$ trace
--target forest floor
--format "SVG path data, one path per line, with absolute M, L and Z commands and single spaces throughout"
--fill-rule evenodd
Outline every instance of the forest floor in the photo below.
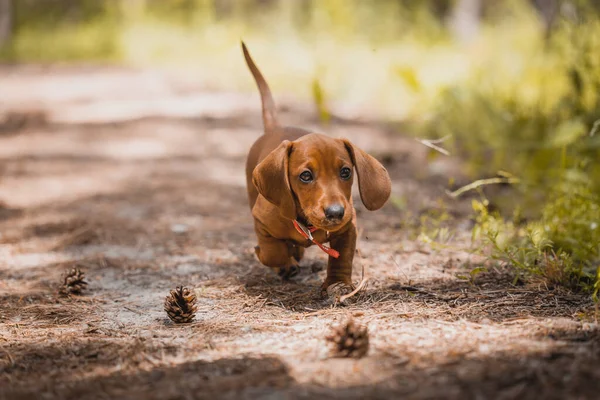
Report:
M 106 68 L 44 68 L 19 66 L 1 69 L 0 172 L 0 399 L 38 398 L 51 399 L 321 398 L 515 398 L 597 398 L 600 388 L 600 337 L 591 296 L 550 287 L 541 282 L 515 283 L 510 272 L 470 253 L 470 199 L 452 200 L 443 191 L 459 169 L 453 158 L 430 160 L 425 146 L 380 122 L 334 118 L 329 127 L 320 127 L 311 106 L 280 98 L 283 122 L 346 137 L 384 161 L 392 176 L 395 201 L 376 212 L 369 212 L 355 199 L 360 229 L 359 254 L 354 264 L 354 279 L 359 282 L 363 268 L 369 285 L 345 306 L 318 298 L 317 290 L 324 277 L 325 256 L 314 247 L 308 250 L 299 276 L 286 283 L 259 264 L 254 255 L 255 236 L 246 198 L 244 167 L 246 153 L 261 131 L 258 95 L 206 91 L 181 77 L 156 72 Z M 329 329 L 349 316 L 368 326 L 371 346 L 368 356 L 358 360 L 329 358 L 325 338 Z M 196 290 L 199 313 L 192 324 L 173 325 L 162 308 L 169 290 L 181 284 Z M 441 248 L 416 240 L 421 215 L 452 215 L 451 237 Z M 61 297 L 57 292 L 63 272 L 77 263 L 85 272 L 89 287 L 81 296 Z M 487 270 L 465 280 L 473 268 L 486 264 Z

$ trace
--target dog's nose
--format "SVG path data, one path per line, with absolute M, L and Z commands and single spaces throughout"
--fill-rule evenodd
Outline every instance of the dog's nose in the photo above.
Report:
M 344 211 L 345 211 L 343 206 L 339 204 L 334 204 L 330 206 L 329 206 L 324 210 L 326 218 L 329 219 L 341 219 L 344 215 Z

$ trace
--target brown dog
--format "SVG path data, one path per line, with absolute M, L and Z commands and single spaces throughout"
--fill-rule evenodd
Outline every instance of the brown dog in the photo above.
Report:
M 295 275 L 305 247 L 316 244 L 329 255 L 326 279 L 322 286 L 323 292 L 332 284 L 340 282 L 348 289 L 352 288 L 352 266 L 357 237 L 356 218 L 351 195 L 354 168 L 357 174 L 361 200 L 368 210 L 380 209 L 388 199 L 391 191 L 391 181 L 385 168 L 374 158 L 344 139 L 335 139 L 298 128 L 280 126 L 277 120 L 275 105 L 268 85 L 250 56 L 243 41 L 242 48 L 246 62 L 255 80 L 261 95 L 264 133 L 251 147 L 246 164 L 247 189 L 258 241 L 255 251 L 261 263 L 274 269 L 285 278 Z M 329 241 L 331 248 L 321 245 Z

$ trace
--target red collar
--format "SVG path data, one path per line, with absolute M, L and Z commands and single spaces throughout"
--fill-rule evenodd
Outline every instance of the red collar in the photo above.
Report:
M 312 233 L 313 232 L 319 229 L 313 226 L 309 227 L 304 226 L 304 225 L 296 220 L 292 220 L 293 223 L 296 230 L 306 239 L 317 245 L 320 249 L 332 257 L 337 258 L 340 256 L 339 252 L 314 240 Z

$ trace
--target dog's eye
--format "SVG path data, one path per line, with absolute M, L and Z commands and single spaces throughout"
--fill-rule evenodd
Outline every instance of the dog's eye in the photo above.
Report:
M 305 171 L 301 173 L 299 177 L 302 182 L 307 183 L 311 182 L 313 180 L 313 176 L 311 172 L 309 171 Z
M 347 167 L 343 167 L 340 171 L 340 177 L 344 180 L 348 180 L 351 176 L 351 169 Z

